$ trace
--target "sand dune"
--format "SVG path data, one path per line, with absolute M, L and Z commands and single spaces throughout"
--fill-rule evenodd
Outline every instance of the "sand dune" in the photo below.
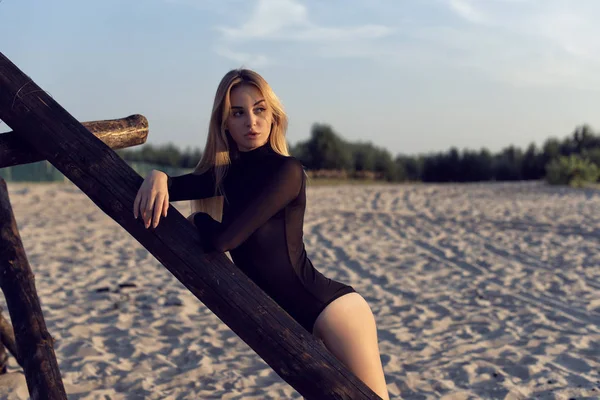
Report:
M 600 398 L 600 193 L 548 187 L 540 183 L 348 187 L 309 187 L 305 232 L 306 248 L 315 266 L 327 276 L 351 284 L 367 299 L 377 319 L 383 364 L 392 398 L 421 399 L 541 399 Z M 55 350 L 69 399 L 298 399 L 302 397 L 289 386 L 142 247 L 71 184 L 10 184 L 9 192 L 27 255 L 34 273 L 47 325 L 56 342 Z M 27 392 L 22 373 L 12 359 L 8 374 L 0 377 L 0 398 L 27 399 Z

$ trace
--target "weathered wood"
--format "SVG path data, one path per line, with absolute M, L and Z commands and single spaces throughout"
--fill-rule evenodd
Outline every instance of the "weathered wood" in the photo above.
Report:
M 145 143 L 148 135 L 148 121 L 143 115 L 135 114 L 122 119 L 106 120 L 85 122 L 81 123 L 94 135 L 114 150 L 134 146 Z M 13 131 L 0 134 L 0 168 L 23 164 L 31 163 L 46 160 L 43 156 L 30 146 L 29 143 L 20 136 L 19 132 Z
M 14 335 L 13 329 L 11 325 L 2 313 L 2 309 L 0 306 L 0 340 L 2 343 L 15 358 L 20 366 L 23 367 L 23 364 L 19 356 Z
M 85 193 L 99 207 L 132 235 L 147 249 L 179 280 L 273 368 L 275 372 L 307 399 L 380 399 L 377 395 L 353 374 L 324 347 L 322 343 L 305 330 L 221 253 L 204 253 L 196 230 L 174 207 L 170 207 L 168 214 L 154 231 L 145 229 L 141 220 L 135 220 L 132 212 L 134 199 L 143 179 L 109 148 L 90 134 L 81 124 L 0 53 L 0 118 L 15 130 L 19 130 L 29 143 Z
M 2 374 L 6 374 L 7 370 L 8 362 L 8 355 L 6 349 L 3 344 L 0 343 L 0 375 Z
M 58 367 L 52 344 L 52 340 L 47 330 L 35 286 L 34 277 L 26 257 L 9 200 L 6 184 L 4 180 L 0 178 L 0 287 L 4 293 L 14 329 L 18 351 L 20 355 L 30 396 L 33 400 L 42 399 L 66 399 L 66 395 Z

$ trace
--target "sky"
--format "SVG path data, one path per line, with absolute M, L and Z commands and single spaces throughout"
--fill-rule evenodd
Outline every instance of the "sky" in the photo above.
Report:
M 418 154 L 457 149 L 488 149 L 495 152 L 511 144 L 523 148 L 532 142 L 539 146 L 549 137 L 564 138 L 584 123 L 600 131 L 600 0 L 143 0 L 112 0 L 92 1 L 70 0 L 0 0 L 0 51 L 80 121 L 120 118 L 138 113 L 148 117 L 150 128 L 148 143 L 204 148 L 212 103 L 219 81 L 229 69 L 244 67 L 258 71 L 269 83 L 285 106 L 290 121 L 287 140 L 292 144 L 309 139 L 313 123 L 327 123 L 345 140 L 371 142 L 396 154 Z M 0 124 L 0 133 L 11 129 Z

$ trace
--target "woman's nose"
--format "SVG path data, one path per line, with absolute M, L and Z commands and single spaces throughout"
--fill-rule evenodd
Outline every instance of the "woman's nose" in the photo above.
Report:
M 252 113 L 248 113 L 247 124 L 248 127 L 252 127 L 255 123 L 256 119 L 256 116 Z

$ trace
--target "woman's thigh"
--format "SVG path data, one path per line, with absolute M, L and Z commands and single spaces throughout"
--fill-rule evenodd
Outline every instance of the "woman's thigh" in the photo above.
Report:
M 369 305 L 359 293 L 350 293 L 337 299 L 326 307 L 316 320 L 313 334 L 322 341 L 330 352 L 346 365 L 356 376 L 364 382 L 383 398 L 388 398 L 384 375 L 380 357 L 375 320 Z

